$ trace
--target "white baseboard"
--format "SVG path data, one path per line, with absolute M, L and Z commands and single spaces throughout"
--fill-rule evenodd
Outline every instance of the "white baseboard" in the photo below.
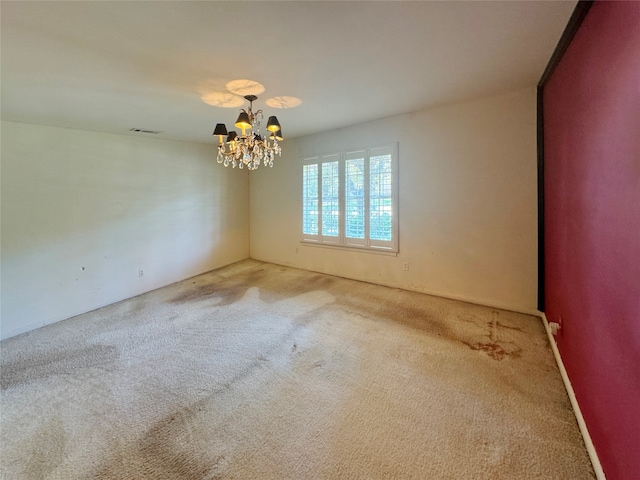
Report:
M 560 371 L 561 376 L 571 403 L 576 419 L 597 478 L 599 480 L 606 480 L 605 475 L 582 414 L 571 383 L 565 368 L 554 338 L 552 334 L 548 321 L 544 312 L 539 312 L 549 339 L 553 353 Z

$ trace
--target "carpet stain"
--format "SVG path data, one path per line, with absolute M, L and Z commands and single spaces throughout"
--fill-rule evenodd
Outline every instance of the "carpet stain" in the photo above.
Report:
M 471 341 L 461 340 L 461 342 L 472 350 L 485 352 L 490 358 L 500 361 L 506 358 L 516 359 L 521 357 L 522 350 L 514 341 L 510 340 L 502 339 L 501 330 L 507 329 L 520 332 L 524 332 L 522 328 L 514 326 L 507 326 L 499 321 L 499 312 L 495 311 L 491 311 L 491 320 L 484 324 L 485 333 L 482 337 L 487 337 L 488 341 L 478 340 L 480 341 Z M 477 317 L 468 318 L 467 316 L 466 320 L 481 328 L 481 325 L 476 321 Z
M 493 343 L 489 342 L 483 343 L 472 343 L 465 341 L 461 342 L 472 350 L 485 352 L 489 357 L 495 360 L 502 360 L 506 358 L 520 358 L 521 349 L 516 346 L 512 349 L 510 349 L 506 346 L 495 342 Z
M 390 321 L 438 336 L 452 340 L 457 340 L 456 336 L 444 320 L 423 307 L 424 299 L 418 298 L 421 294 L 396 290 L 392 292 L 396 295 L 390 295 L 386 298 L 380 296 L 375 287 L 367 284 L 362 284 L 366 288 L 358 288 L 353 295 L 339 297 L 337 304 L 351 312 L 372 319 L 377 319 L 386 322 Z M 354 281 L 355 286 L 359 283 Z
M 238 283 L 244 285 L 250 284 L 260 288 L 261 300 L 267 303 L 273 303 L 288 298 L 318 290 L 323 290 L 331 293 L 333 287 L 336 283 L 336 281 L 345 280 L 318 273 L 309 273 L 309 278 L 305 278 L 303 282 L 300 281 L 300 277 L 294 269 L 280 268 L 275 276 L 273 272 L 262 269 L 255 271 L 244 272 L 241 276 L 241 282 Z
M 0 374 L 0 385 L 2 390 L 18 385 L 46 378 L 52 375 L 70 374 L 82 369 L 111 364 L 120 356 L 115 346 L 98 344 L 76 349 L 70 349 L 57 352 L 34 352 L 27 357 L 15 362 L 2 363 Z
M 211 480 L 224 478 L 227 460 L 225 454 L 212 454 L 205 449 L 191 448 L 199 442 L 197 436 L 202 434 L 205 427 L 198 427 L 198 413 L 203 407 L 188 406 L 167 415 L 149 429 L 134 447 L 122 453 L 123 457 L 116 457 L 107 462 L 90 477 L 101 480 L 120 479 L 188 480 Z
M 22 446 L 23 452 L 30 452 L 24 473 L 24 478 L 32 479 L 49 478 L 54 471 L 62 462 L 64 458 L 67 441 L 67 437 L 63 423 L 59 416 L 55 416 L 41 426 L 29 440 L 28 444 Z M 34 448 L 37 444 L 38 448 Z
M 237 286 L 223 287 L 216 284 L 207 284 L 192 288 L 187 290 L 172 298 L 169 302 L 176 304 L 183 304 L 192 301 L 210 299 L 219 299 L 215 306 L 225 306 L 236 302 L 241 299 L 246 291 L 246 286 Z
M 292 354 L 298 350 L 297 343 L 290 342 L 305 326 L 292 323 L 288 329 L 273 342 L 267 352 L 245 362 L 231 378 L 208 390 L 206 395 L 197 401 L 177 409 L 161 418 L 142 437 L 134 450 L 129 450 L 121 454 L 128 456 L 126 462 L 121 458 L 114 458 L 100 468 L 93 478 L 104 480 L 110 479 L 147 478 L 157 480 L 211 480 L 229 478 L 224 473 L 229 462 L 225 455 L 218 455 L 212 458 L 209 450 L 194 450 L 193 445 L 203 442 L 202 438 L 217 433 L 209 431 L 207 423 L 204 418 L 217 415 L 217 405 L 225 395 L 234 396 L 234 392 L 242 382 L 252 382 L 254 378 L 261 378 L 267 389 L 269 381 L 266 362 L 272 357 L 276 357 L 290 344 Z
M 140 442 L 137 454 L 145 467 L 145 478 L 165 478 L 191 480 L 196 479 L 211 480 L 215 478 L 219 478 L 225 462 L 225 455 L 220 455 L 209 459 L 205 452 L 199 452 L 189 448 L 189 444 L 196 441 L 193 437 L 196 417 L 193 411 L 186 409 L 181 412 L 174 414 L 157 424 L 147 432 Z
M 478 327 L 478 339 L 469 338 L 467 331 L 460 332 L 456 331 L 455 326 L 436 313 L 432 313 L 426 308 L 429 297 L 418 293 L 394 289 L 386 290 L 395 293 L 386 297 L 379 297 L 379 289 L 375 286 L 353 281 L 356 290 L 353 295 L 339 297 L 338 304 L 356 315 L 364 318 L 390 320 L 398 324 L 410 327 L 424 332 L 443 340 L 461 344 L 473 350 L 484 352 L 491 358 L 495 360 L 514 359 L 520 358 L 522 349 L 512 341 L 498 339 L 498 330 L 503 329 L 524 332 L 521 327 L 507 325 L 498 321 L 499 312 L 493 310 L 491 321 L 486 321 L 476 315 L 465 314 L 461 319 L 474 324 Z M 313 275 L 317 283 L 322 275 Z M 490 341 L 485 341 L 483 337 L 488 337 Z
M 209 299 L 218 299 L 216 306 L 225 306 L 239 301 L 247 290 L 247 284 L 260 288 L 262 300 L 269 303 L 301 293 L 305 293 L 318 289 L 315 283 L 331 283 L 331 280 L 324 279 L 324 275 L 316 274 L 317 278 L 306 281 L 301 285 L 298 279 L 292 280 L 285 270 L 285 275 L 278 275 L 276 283 L 271 272 L 268 272 L 263 268 L 246 271 L 232 278 L 213 283 L 209 283 L 195 287 L 185 284 L 184 290 L 169 301 L 175 304 L 183 304 L 191 301 Z

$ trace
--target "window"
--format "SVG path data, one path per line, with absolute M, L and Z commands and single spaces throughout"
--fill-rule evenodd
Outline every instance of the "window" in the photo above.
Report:
M 397 217 L 397 145 L 385 146 L 304 159 L 302 173 L 302 225 L 303 241 L 312 243 L 398 252 Z

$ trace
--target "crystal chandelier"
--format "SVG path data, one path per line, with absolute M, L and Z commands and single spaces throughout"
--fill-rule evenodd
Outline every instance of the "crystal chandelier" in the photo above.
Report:
M 269 117 L 266 128 L 270 135 L 264 139 L 260 134 L 260 129 L 263 119 L 263 110 L 252 111 L 252 102 L 258 99 L 256 95 L 247 95 L 243 97 L 250 102 L 248 110 L 242 109 L 234 125 L 242 131 L 242 135 L 238 136 L 236 131 L 227 132 L 225 124 L 217 123 L 213 135 L 219 135 L 220 143 L 218 147 L 217 162 L 223 163 L 226 168 L 230 165 L 234 168 L 238 166 L 242 170 L 245 166 L 250 170 L 256 170 L 261 164 L 272 167 L 275 155 L 281 156 L 281 149 L 278 142 L 283 140 L 280 125 L 275 115 Z M 227 137 L 225 142 L 224 137 Z

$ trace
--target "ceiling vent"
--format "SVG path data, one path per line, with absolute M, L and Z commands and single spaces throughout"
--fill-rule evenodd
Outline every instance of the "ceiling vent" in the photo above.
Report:
M 134 128 L 132 128 L 128 131 L 133 132 L 140 133 L 155 134 L 153 135 L 161 133 L 161 131 L 148 130 L 144 129 Z

